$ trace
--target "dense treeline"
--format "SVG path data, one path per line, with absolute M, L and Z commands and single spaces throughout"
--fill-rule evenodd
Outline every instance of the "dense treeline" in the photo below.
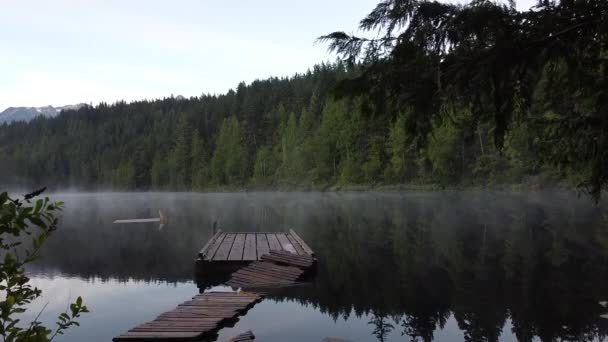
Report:
M 517 12 L 514 2 L 475 1 L 461 5 L 422 0 L 384 0 L 359 24 L 362 31 L 378 32 L 378 39 L 355 37 L 338 31 L 321 38 L 343 58 L 336 64 L 316 66 L 313 71 L 287 78 L 272 78 L 241 85 L 223 95 L 204 95 L 187 99 L 170 97 L 161 100 L 99 105 L 65 113 L 54 119 L 0 126 L 0 185 L 28 186 L 46 184 L 94 188 L 195 190 L 222 187 L 320 188 L 336 185 L 419 183 L 458 185 L 519 182 L 523 180 L 566 179 L 587 189 L 597 198 L 608 182 L 608 132 L 606 85 L 608 81 L 608 61 L 606 57 L 608 2 L 596 0 L 566 1 L 540 0 L 534 9 Z
M 336 185 L 416 183 L 456 184 L 520 182 L 525 176 L 554 173 L 537 161 L 538 146 L 531 128 L 523 123 L 510 131 L 503 151 L 497 150 L 493 141 L 493 126 L 489 120 L 472 129 L 472 115 L 466 107 L 445 108 L 451 119 L 434 122 L 433 128 L 425 138 L 428 142 L 423 149 L 407 131 L 407 113 L 390 113 L 380 116 L 367 113 L 363 97 L 334 98 L 332 90 L 338 82 L 357 73 L 356 68 L 347 69 L 343 63 L 316 66 L 313 71 L 287 78 L 272 78 L 247 85 L 243 83 L 223 96 L 205 95 L 188 99 L 172 97 L 153 101 L 107 104 L 66 112 L 53 119 L 40 118 L 29 122 L 0 126 L 0 180 L 2 185 L 33 186 L 47 183 L 57 187 L 72 186 L 88 188 L 197 190 L 224 187 L 318 188 Z
M 435 136 L 457 142 L 452 130 L 437 127 L 437 121 L 451 120 L 458 130 L 469 125 L 483 131 L 491 130 L 496 148 L 508 150 L 509 136 L 527 136 L 539 149 L 535 157 L 575 177 L 576 184 L 590 192 L 597 199 L 608 184 L 608 98 L 606 90 L 608 83 L 608 2 L 604 0 L 537 0 L 534 8 L 518 12 L 515 0 L 472 0 L 462 4 L 440 1 L 418 0 L 381 0 L 371 12 L 359 22 L 360 36 L 355 36 L 339 31 L 320 37 L 348 63 L 363 62 L 363 73 L 339 85 L 340 93 L 350 96 L 364 95 L 380 115 L 393 112 L 405 113 L 406 130 L 418 140 L 420 147 L 427 146 L 427 137 Z M 484 156 L 477 167 L 487 172 L 497 160 Z M 464 107 L 467 114 L 456 116 Z M 527 143 L 521 140 L 512 143 Z

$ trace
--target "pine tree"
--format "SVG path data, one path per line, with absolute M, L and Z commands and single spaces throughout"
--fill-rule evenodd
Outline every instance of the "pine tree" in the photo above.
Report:
M 296 150 L 299 141 L 298 132 L 298 121 L 295 113 L 291 112 L 287 121 L 281 128 L 280 141 L 281 141 L 282 171 L 283 175 L 292 177 L 298 166 L 296 158 Z
M 192 132 L 191 147 L 191 161 L 192 159 L 191 168 L 191 188 L 195 190 L 202 190 L 206 185 L 208 181 L 208 172 L 207 155 L 204 143 L 202 139 L 199 134 L 198 129 L 196 129 Z
M 430 140 L 427 152 L 429 160 L 432 163 L 433 173 L 437 180 L 444 184 L 451 184 L 459 181 L 459 175 L 461 175 L 461 165 L 459 149 L 462 134 L 451 123 L 446 120 L 437 127 L 436 127 Z
M 276 154 L 273 150 L 272 146 L 268 145 L 264 145 L 257 151 L 254 167 L 254 182 L 258 184 L 268 184 L 275 174 L 276 174 L 279 162 L 279 158 L 277 158 Z
M 237 118 L 234 117 L 224 120 L 219 132 L 216 142 L 216 147 L 211 162 L 212 177 L 216 183 L 220 185 L 243 184 L 245 180 L 246 155 L 244 147 L 242 143 L 242 135 L 240 125 Z
M 169 184 L 169 164 L 167 160 L 167 156 L 165 154 L 157 152 L 154 156 L 150 172 L 151 185 L 153 189 L 158 190 L 166 188 Z
M 113 171 L 112 178 L 112 186 L 118 189 L 125 190 L 133 189 L 135 185 L 135 169 L 132 161 L 130 160 L 125 162 L 120 163 L 118 167 Z
M 179 118 L 174 134 L 174 145 L 169 157 L 170 165 L 170 181 L 173 188 L 182 190 L 190 188 L 191 184 L 190 163 L 191 165 L 191 154 L 190 149 L 191 141 L 192 127 L 186 115 L 182 114 Z
M 372 136 L 369 140 L 367 152 L 367 159 L 363 165 L 363 170 L 365 177 L 366 182 L 371 184 L 376 183 L 382 180 L 381 172 L 383 167 L 384 143 L 384 138 L 380 136 Z
M 314 140 L 315 150 L 315 162 L 314 177 L 317 182 L 334 182 L 337 178 L 339 174 L 340 152 L 339 148 L 340 140 L 341 121 L 345 110 L 345 105 L 344 101 L 330 100 L 325 106 L 323 111 L 321 123 Z
M 406 181 L 406 176 L 408 172 L 407 168 L 413 168 L 413 163 L 410 163 L 410 160 L 412 152 L 412 146 L 408 140 L 408 137 L 406 132 L 404 115 L 399 115 L 390 128 L 387 151 L 390 159 L 389 167 L 387 170 L 387 176 L 391 179 L 402 183 Z M 412 173 L 410 169 L 410 174 Z

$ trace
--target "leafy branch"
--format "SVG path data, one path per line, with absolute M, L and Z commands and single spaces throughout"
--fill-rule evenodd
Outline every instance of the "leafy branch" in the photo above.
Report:
M 22 199 L 12 199 L 6 192 L 0 193 L 0 250 L 4 256 L 0 262 L 0 291 L 6 294 L 6 299 L 0 302 L 0 335 L 5 342 L 29 341 L 50 341 L 56 336 L 62 334 L 70 327 L 78 324 L 77 320 L 82 313 L 89 312 L 79 296 L 75 303 L 69 304 L 69 310 L 59 315 L 56 329 L 52 330 L 44 326 L 38 319 L 42 311 L 38 315 L 27 327 L 21 327 L 18 316 L 26 312 L 27 305 L 41 296 L 41 290 L 31 285 L 30 280 L 25 273 L 25 266 L 38 258 L 42 247 L 47 239 L 57 228 L 59 220 L 55 215 L 63 208 L 64 202 L 51 202 L 48 198 L 33 200 L 44 192 L 45 188 L 24 195 Z

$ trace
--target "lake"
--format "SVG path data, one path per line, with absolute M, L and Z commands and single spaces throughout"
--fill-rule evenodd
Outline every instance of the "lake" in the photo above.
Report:
M 468 341 L 599 340 L 608 334 L 608 320 L 599 317 L 608 311 L 597 302 L 608 299 L 608 206 L 562 191 L 527 193 L 470 192 L 386 193 L 239 193 L 205 194 L 179 193 L 57 193 L 49 197 L 66 202 L 60 228 L 46 244 L 41 259 L 27 269 L 35 284 L 43 290 L 43 297 L 33 304 L 26 319 L 34 316 L 47 303 L 41 317 L 48 323 L 80 294 L 91 311 L 82 318 L 81 325 L 61 336 L 59 341 L 106 341 L 136 325 L 152 319 L 201 291 L 194 278 L 194 256 L 213 234 L 213 221 L 224 231 L 284 231 L 292 227 L 316 252 L 320 264 L 313 284 L 279 290 L 255 306 L 232 327 L 220 330 L 218 342 L 250 329 L 260 341 L 320 341 L 327 336 L 362 341 Z M 160 229 L 158 223 L 112 224 L 115 219 L 158 217 L 159 208 L 169 217 L 169 223 Z

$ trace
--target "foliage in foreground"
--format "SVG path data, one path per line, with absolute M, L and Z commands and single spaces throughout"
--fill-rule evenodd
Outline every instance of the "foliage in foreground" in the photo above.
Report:
M 2 256 L 0 263 L 0 292 L 7 297 L 0 302 L 0 334 L 5 342 L 22 341 L 51 341 L 55 336 L 63 334 L 69 327 L 80 325 L 77 321 L 81 314 L 89 311 L 80 297 L 58 316 L 54 330 L 47 328 L 38 321 L 40 314 L 31 322 L 24 326 L 17 317 L 25 312 L 27 305 L 41 296 L 41 290 L 34 287 L 29 283 L 30 279 L 25 275 L 25 265 L 34 261 L 39 255 L 41 248 L 46 240 L 57 228 L 58 220 L 55 215 L 63 206 L 62 202 L 49 202 L 48 198 L 33 200 L 45 190 L 43 189 L 26 195 L 21 199 L 12 199 L 6 192 L 0 193 L 0 249 Z

